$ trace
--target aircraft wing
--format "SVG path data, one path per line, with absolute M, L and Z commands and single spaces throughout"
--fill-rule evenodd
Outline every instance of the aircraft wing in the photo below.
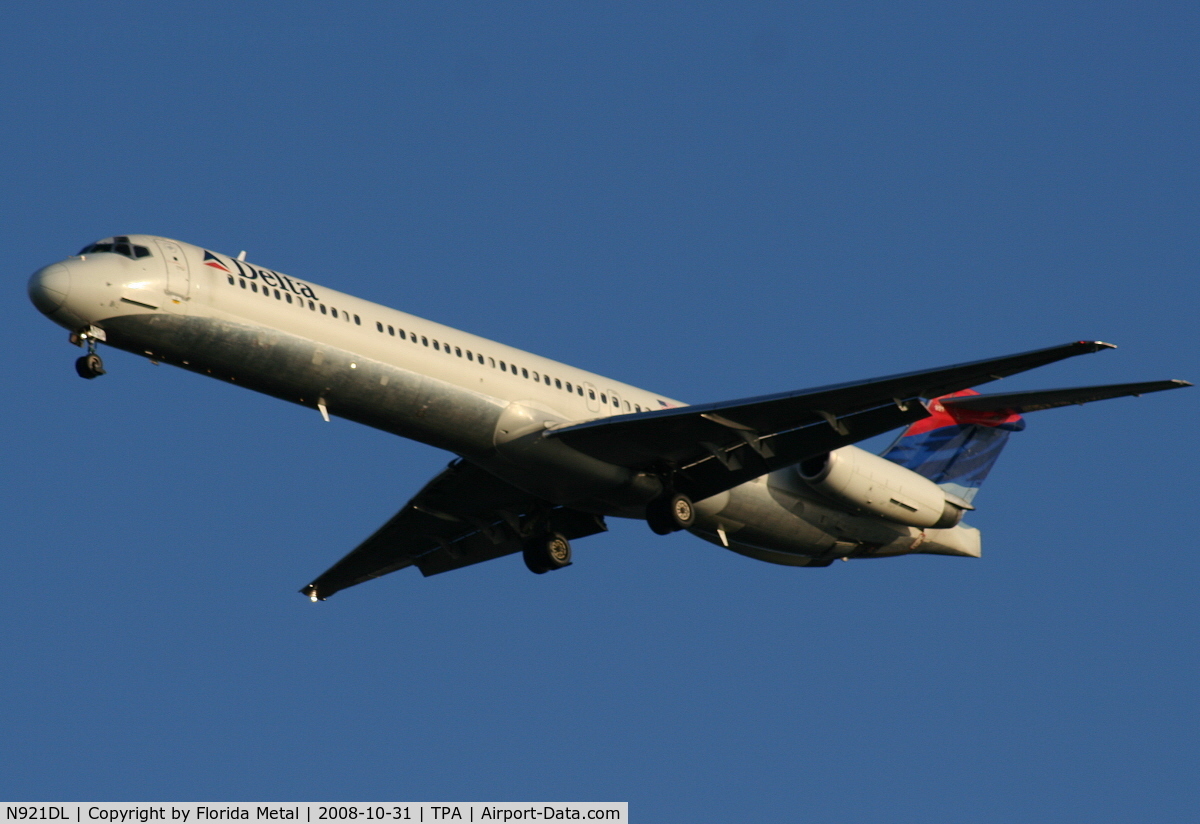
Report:
M 1081 341 L 1014 355 L 901 374 L 786 393 L 609 418 L 547 430 L 543 436 L 557 439 L 590 456 L 637 470 L 669 472 L 677 489 L 697 501 L 803 459 L 880 434 L 928 416 L 921 399 L 945 395 L 1078 355 L 1115 347 L 1103 342 Z
M 320 601 L 340 590 L 409 566 L 417 566 L 425 577 L 521 551 L 521 535 L 530 518 L 538 516 L 548 519 L 554 530 L 571 540 L 606 530 L 602 518 L 562 508 L 524 492 L 468 462 L 458 460 L 434 478 L 388 522 L 300 592 Z
M 941 403 L 947 407 L 983 412 L 1024 413 L 1120 397 L 1134 396 L 1193 385 L 1186 381 L 1176 379 L 1160 381 L 1032 391 L 1013 393 L 966 396 L 942 399 Z

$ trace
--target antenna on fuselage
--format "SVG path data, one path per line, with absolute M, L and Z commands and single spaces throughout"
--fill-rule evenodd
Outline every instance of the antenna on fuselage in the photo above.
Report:
M 246 251 L 242 249 L 239 253 L 236 259 L 244 262 L 246 259 Z

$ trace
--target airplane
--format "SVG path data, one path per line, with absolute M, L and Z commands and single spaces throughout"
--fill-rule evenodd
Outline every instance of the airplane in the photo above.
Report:
M 572 565 L 571 542 L 607 530 L 606 517 L 642 519 L 660 536 L 683 530 L 711 543 L 764 562 L 801 567 L 827 567 L 833 562 L 919 553 L 980 558 L 980 532 L 962 521 L 1010 434 L 1024 428 L 1023 413 L 1192 385 L 1184 380 L 1168 380 L 984 395 L 973 387 L 1067 358 L 1114 347 L 1100 341 L 1083 341 L 949 366 L 723 402 L 692 405 L 318 285 L 247 261 L 161 236 L 125 235 L 106 238 L 32 274 L 27 291 L 36 308 L 69 331 L 71 342 L 87 350 L 75 363 L 78 375 L 91 380 L 105 373 L 99 343 L 312 408 L 327 421 L 334 415 L 443 449 L 457 456 L 382 527 L 299 591 L 314 600 L 412 565 L 426 577 L 520 552 L 529 570 L 540 575 Z M 893 444 L 877 456 L 853 444 L 904 427 Z

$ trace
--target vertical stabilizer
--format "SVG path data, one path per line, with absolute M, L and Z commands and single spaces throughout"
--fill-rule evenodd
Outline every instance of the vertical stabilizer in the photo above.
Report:
M 881 456 L 927 478 L 967 503 L 971 502 L 1006 443 L 1010 433 L 1024 429 L 1024 421 L 1020 415 L 1006 411 L 980 411 L 946 407 L 940 402 L 943 398 L 935 398 L 927 405 L 932 416 L 913 423 Z M 979 395 L 976 391 L 969 389 L 941 397 L 946 398 Z

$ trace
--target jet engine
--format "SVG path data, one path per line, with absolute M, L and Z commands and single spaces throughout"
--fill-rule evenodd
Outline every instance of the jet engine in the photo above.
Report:
M 849 446 L 802 461 L 796 468 L 797 474 L 809 486 L 821 494 L 844 507 L 868 512 L 898 523 L 919 528 L 947 528 L 955 526 L 962 518 L 963 508 L 949 501 L 944 491 L 930 480 L 891 461 L 853 446 Z

